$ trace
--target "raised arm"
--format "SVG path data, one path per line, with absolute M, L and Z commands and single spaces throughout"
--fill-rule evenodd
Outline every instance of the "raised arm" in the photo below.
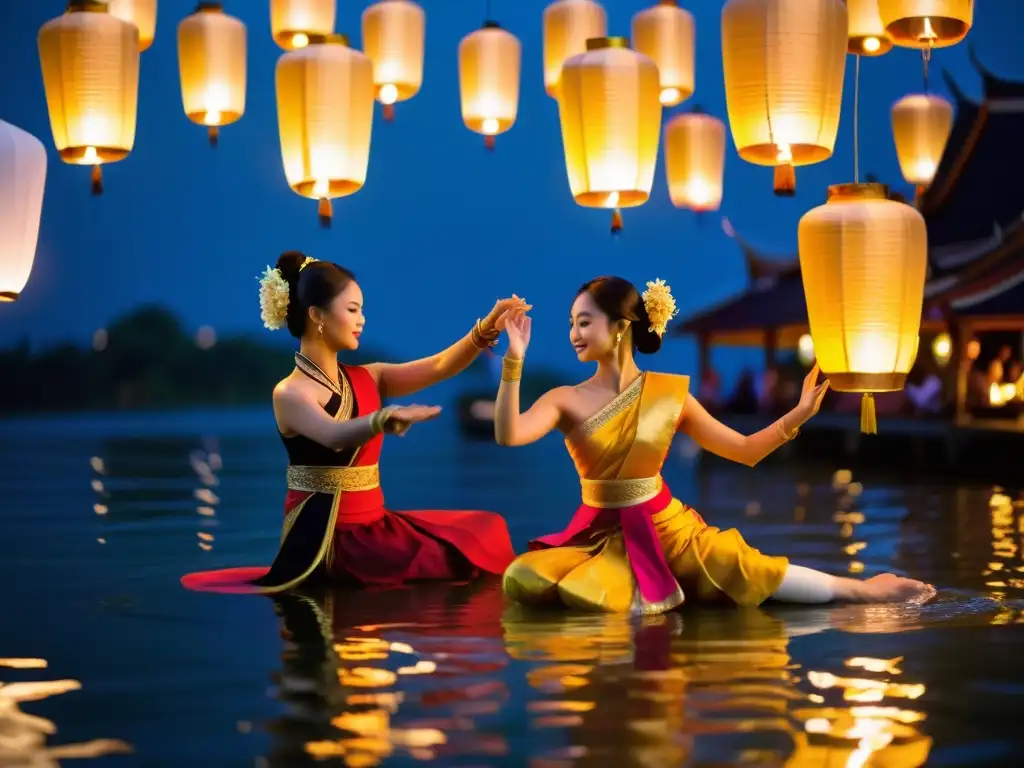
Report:
M 274 412 L 280 431 L 284 434 L 300 434 L 326 447 L 337 451 L 362 445 L 381 432 L 402 434 L 414 423 L 435 418 L 440 412 L 441 408 L 422 406 L 388 407 L 359 418 L 339 421 L 328 415 L 313 397 L 293 387 L 278 385 L 274 392 L 273 399 Z
M 743 435 L 714 418 L 692 395 L 687 395 L 683 418 L 678 430 L 688 435 L 704 449 L 729 460 L 752 467 L 795 436 L 800 426 L 816 414 L 829 384 L 828 379 L 818 386 L 817 381 L 819 370 L 816 364 L 805 379 L 800 402 L 795 408 L 768 427 L 751 435 Z
M 504 446 L 521 446 L 537 441 L 557 427 L 562 415 L 561 405 L 564 386 L 544 393 L 525 413 L 520 413 L 520 382 L 525 352 L 529 342 L 531 319 L 522 311 L 514 311 L 507 317 L 505 327 L 509 341 L 509 348 L 503 360 L 502 377 L 496 401 L 495 414 L 495 439 L 498 444 Z
M 400 364 L 376 363 L 365 366 L 376 382 L 382 397 L 400 397 L 409 395 L 452 377 L 466 369 L 481 351 L 493 343 L 503 326 L 503 316 L 506 311 L 513 308 L 528 307 L 523 300 L 513 296 L 512 298 L 499 300 L 489 314 L 477 323 L 470 332 L 447 348 L 431 356 Z

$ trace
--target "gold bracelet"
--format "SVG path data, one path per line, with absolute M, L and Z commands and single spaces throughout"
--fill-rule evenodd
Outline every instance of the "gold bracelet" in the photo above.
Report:
M 799 432 L 799 427 L 795 428 L 792 434 L 790 435 L 785 432 L 784 420 L 780 418 L 776 423 L 777 429 L 783 440 L 788 442 L 796 437 Z
M 377 410 L 371 414 L 369 424 L 370 422 L 371 433 L 375 436 L 382 433 L 386 429 L 387 423 L 395 409 L 394 405 Z
M 523 365 L 523 359 L 518 359 L 510 358 L 506 356 L 502 358 L 502 381 L 514 383 L 520 381 L 522 375 Z
M 484 349 L 488 347 L 493 347 L 497 345 L 500 332 L 494 329 L 490 331 L 486 332 L 482 330 L 482 320 L 478 318 L 471 332 L 471 339 L 473 344 L 479 349 Z

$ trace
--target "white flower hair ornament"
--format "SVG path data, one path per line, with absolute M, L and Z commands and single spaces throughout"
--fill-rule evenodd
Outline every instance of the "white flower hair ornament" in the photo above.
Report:
M 260 279 L 259 277 L 260 287 L 259 295 L 262 319 L 265 327 L 271 330 L 277 330 L 285 327 L 287 320 L 287 313 L 289 302 L 289 286 L 279 269 L 268 266 Z
M 678 314 L 675 301 L 670 291 L 670 287 L 661 278 L 646 283 L 647 289 L 642 294 L 642 299 L 651 324 L 649 330 L 662 337 L 666 331 L 669 321 Z

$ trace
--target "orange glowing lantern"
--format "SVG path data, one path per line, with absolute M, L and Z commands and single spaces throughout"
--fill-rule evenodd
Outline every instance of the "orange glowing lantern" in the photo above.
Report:
M 878 0 L 847 0 L 849 19 L 848 44 L 848 52 L 852 54 L 873 57 L 884 55 L 892 49 L 893 43 L 886 30 L 879 13 Z
M 362 31 L 364 51 L 373 63 L 374 79 L 377 100 L 383 105 L 385 120 L 393 120 L 395 103 L 410 99 L 418 93 L 422 85 L 425 41 L 425 13 L 419 5 L 409 0 L 380 0 L 364 10 L 362 17 Z
M 220 127 L 236 122 L 244 115 L 246 99 L 246 27 L 241 21 L 224 13 L 222 2 L 200 2 L 196 11 L 182 20 L 178 28 L 178 46 L 181 87 L 184 110 L 189 119 L 198 124 L 207 126 L 211 144 L 216 145 Z
M 521 58 L 521 44 L 517 37 L 501 28 L 496 22 L 487 21 L 482 28 L 467 35 L 460 43 L 458 51 L 462 117 L 467 128 L 484 136 L 487 148 L 493 148 L 495 136 L 509 130 L 515 122 L 518 108 Z
M 662 105 L 667 107 L 676 106 L 693 95 L 695 87 L 695 31 L 693 15 L 678 6 L 676 0 L 660 0 L 659 4 L 639 12 L 633 17 L 632 24 L 633 45 L 635 49 L 651 58 L 658 67 L 661 87 L 660 98 Z
M 844 0 L 728 0 L 722 11 L 722 46 L 727 108 L 733 139 L 741 158 L 756 165 L 775 166 L 775 192 L 779 195 L 795 194 L 795 167 L 821 162 L 832 156 L 839 123 L 848 35 L 848 12 Z
M 31 272 L 36 252 L 46 177 L 47 162 L 46 149 L 37 138 L 15 126 L 0 120 L 0 230 L 5 234 L 0 241 L 0 303 L 17 301 L 27 282 Z
M 587 50 L 587 40 L 605 37 L 607 33 L 607 18 L 604 8 L 594 0 L 557 0 L 545 8 L 543 15 L 543 69 L 545 89 L 549 96 L 557 98 L 563 67 L 566 60 Z
M 139 32 L 139 51 L 142 52 L 148 49 L 153 43 L 155 36 L 157 13 L 157 0 L 107 0 L 107 6 L 110 14 L 135 25 Z
M 878 0 L 879 14 L 888 34 L 897 46 L 927 50 L 955 45 L 965 38 L 973 23 L 974 0 Z
M 830 187 L 828 202 L 803 215 L 798 230 L 800 264 L 811 333 L 818 364 L 835 391 L 864 393 L 860 426 L 865 433 L 876 433 L 873 392 L 900 391 L 917 354 L 927 263 L 927 234 L 923 216 L 911 206 L 888 199 L 888 189 L 882 184 L 843 184 Z
M 278 46 L 287 51 L 305 47 L 309 42 L 310 35 L 324 36 L 333 33 L 336 16 L 336 0 L 271 0 L 270 7 L 272 37 Z
M 299 195 L 320 201 L 319 212 L 321 225 L 330 226 L 332 215 L 331 199 L 355 194 L 364 185 L 368 169 L 374 98 L 373 67 L 368 57 L 348 46 L 347 37 L 332 35 L 310 35 L 307 46 L 282 54 L 276 66 L 276 89 L 280 142 L 285 173 L 289 186 Z
M 44 87 L 54 141 L 60 157 L 65 163 L 92 166 L 92 189 L 94 194 L 102 193 L 102 164 L 115 162 L 126 158 L 133 148 L 136 130 L 139 64 L 139 34 L 137 26 L 111 15 L 105 3 L 74 0 L 68 5 L 66 13 L 45 23 L 40 30 L 38 40 Z
M 710 115 L 698 113 L 676 115 L 666 124 L 664 141 L 666 175 L 671 200 L 674 206 L 701 212 L 718 210 L 722 199 L 725 156 L 726 128 L 722 121 Z
M 649 199 L 657 158 L 662 109 L 659 97 L 660 89 L 658 70 L 651 58 L 630 49 L 624 37 L 588 39 L 586 52 L 568 59 L 562 70 L 559 101 L 559 110 L 569 183 L 574 198 L 580 206 L 613 209 L 612 232 L 618 232 L 622 225 L 619 208 L 640 206 Z
M 953 119 L 953 105 L 938 95 L 908 95 L 895 103 L 892 109 L 892 122 L 893 134 L 901 170 L 906 181 L 916 185 L 921 189 L 927 188 L 933 180 L 952 129 Z

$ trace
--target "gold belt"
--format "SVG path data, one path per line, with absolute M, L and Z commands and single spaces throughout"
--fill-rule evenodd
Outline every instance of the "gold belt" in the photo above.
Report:
M 354 467 L 337 467 L 288 465 L 287 470 L 287 487 L 291 490 L 308 492 L 333 494 L 340 490 L 350 492 L 373 490 L 380 486 L 379 465 L 374 465 Z
M 648 501 L 658 495 L 662 488 L 662 480 L 660 476 L 648 478 L 617 480 L 595 480 L 581 479 L 583 503 L 592 507 L 612 509 L 630 506 Z

